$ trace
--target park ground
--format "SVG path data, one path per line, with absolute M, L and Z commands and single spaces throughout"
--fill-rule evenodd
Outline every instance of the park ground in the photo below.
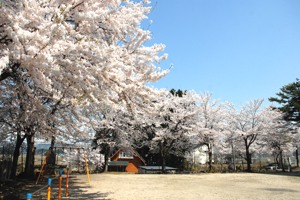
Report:
M 84 194 L 91 199 L 133 200 L 186 200 L 200 199 L 244 200 L 248 199 L 263 200 L 277 200 L 286 199 L 293 200 L 300 199 L 300 173 L 291 174 L 285 173 L 270 173 L 266 174 L 244 173 L 205 174 L 189 175 L 157 175 L 125 174 L 108 174 L 96 174 L 91 176 L 90 186 L 87 185 L 87 177 L 82 175 L 77 177 L 75 181 L 75 185 L 84 188 Z
M 87 175 L 81 174 L 77 174 L 71 175 L 69 187 L 69 197 L 65 198 L 65 179 L 63 182 L 62 195 L 62 199 L 73 199 L 79 200 L 83 199 L 106 200 L 197 200 L 201 199 L 208 200 L 247 200 L 251 199 L 260 200 L 293 200 L 300 199 L 300 173 L 276 173 L 215 173 L 209 174 L 205 173 L 201 174 L 134 174 L 114 173 L 90 174 L 90 183 L 89 185 Z M 1 199 L 26 199 L 26 193 L 33 193 L 33 199 L 46 199 L 47 191 L 47 179 L 42 179 L 36 186 L 35 181 L 23 183 L 18 181 L 17 185 L 12 182 L 12 187 L 13 191 L 11 195 Z M 58 189 L 58 180 L 54 177 L 51 192 L 51 199 L 57 199 Z M 2 191 L 3 196 L 8 192 Z

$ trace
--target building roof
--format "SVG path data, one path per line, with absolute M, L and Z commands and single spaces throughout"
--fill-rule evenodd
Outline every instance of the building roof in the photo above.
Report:
M 162 170 L 162 166 L 140 166 L 141 169 L 150 170 L 154 171 L 158 170 Z M 177 170 L 177 168 L 166 166 L 165 165 L 165 170 Z
M 141 157 L 142 156 L 131 147 L 121 147 L 123 148 L 119 148 L 111 157 L 112 158 L 118 154 L 118 153 L 122 151 L 126 152 L 130 151 L 132 152 L 134 156 L 138 157 L 144 164 L 146 164 L 145 160 Z

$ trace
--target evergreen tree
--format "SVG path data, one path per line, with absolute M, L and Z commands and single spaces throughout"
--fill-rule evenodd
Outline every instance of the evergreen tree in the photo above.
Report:
M 274 102 L 281 104 L 281 107 L 277 107 L 286 115 L 284 115 L 284 119 L 289 122 L 293 122 L 292 123 L 291 125 L 295 127 L 294 125 L 299 126 L 300 124 L 300 80 L 297 78 L 295 82 L 289 84 L 284 86 L 280 89 L 280 92 L 276 94 L 279 97 L 273 97 L 269 98 L 269 101 Z M 295 154 L 296 159 L 297 167 L 299 167 L 299 147 L 297 139 L 296 141 L 296 146 L 295 144 L 296 149 Z
M 269 98 L 269 101 L 278 103 L 282 106 L 278 107 L 281 111 L 285 113 L 285 120 L 292 122 L 296 122 L 299 123 L 300 121 L 300 80 L 297 78 L 295 82 L 289 84 L 284 86 L 280 89 L 280 92 L 276 94 L 278 96 Z

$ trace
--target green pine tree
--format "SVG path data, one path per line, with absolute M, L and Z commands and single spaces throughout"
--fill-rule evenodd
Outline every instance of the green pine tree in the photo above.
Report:
M 297 78 L 295 82 L 289 84 L 284 86 L 280 89 L 280 92 L 276 94 L 278 96 L 269 98 L 269 101 L 274 102 L 276 102 L 281 105 L 277 108 L 281 110 L 281 111 L 285 113 L 285 120 L 292 122 L 300 123 L 300 80 Z

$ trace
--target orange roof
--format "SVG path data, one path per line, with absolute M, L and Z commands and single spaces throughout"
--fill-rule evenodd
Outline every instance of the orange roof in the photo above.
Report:
M 145 161 L 138 152 L 137 152 L 131 147 L 127 147 L 126 150 L 129 150 L 133 152 L 133 156 L 134 155 L 137 157 L 146 165 L 146 162 Z M 119 148 L 111 157 L 112 158 L 118 154 L 119 152 L 123 150 L 123 148 L 126 149 L 123 147 Z

